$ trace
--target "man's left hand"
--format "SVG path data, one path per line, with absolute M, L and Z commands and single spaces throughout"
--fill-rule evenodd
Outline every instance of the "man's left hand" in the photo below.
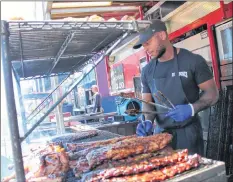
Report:
M 184 121 L 192 116 L 192 109 L 190 105 L 188 104 L 186 105 L 178 105 L 165 116 L 170 117 L 173 119 L 178 122 L 180 122 Z

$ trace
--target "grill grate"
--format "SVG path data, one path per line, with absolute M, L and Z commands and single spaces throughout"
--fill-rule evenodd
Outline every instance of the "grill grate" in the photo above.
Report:
M 26 78 L 51 74 L 55 74 L 67 72 L 71 72 L 83 66 L 93 55 L 102 50 L 117 39 L 123 35 L 126 31 L 135 32 L 148 26 L 151 22 L 147 21 L 135 21 L 95 22 L 62 21 L 7 21 L 9 36 L 9 56 L 15 70 L 20 78 Z
M 233 110 L 233 86 L 228 86 L 222 90 L 220 93 L 220 97 L 218 102 L 215 106 L 211 108 L 211 112 L 209 128 L 208 136 L 207 151 L 207 157 L 216 160 L 224 161 L 226 165 L 226 171 L 227 175 L 232 175 L 233 173 L 233 153 L 232 149 L 233 129 L 233 122 L 232 124 L 233 116 L 232 112 Z

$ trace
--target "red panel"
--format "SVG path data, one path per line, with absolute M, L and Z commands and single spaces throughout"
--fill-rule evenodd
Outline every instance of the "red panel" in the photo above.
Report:
M 214 35 L 213 31 L 212 30 L 212 26 L 208 25 L 207 29 L 208 33 L 209 40 L 211 47 L 210 45 L 211 53 L 212 60 L 214 75 L 215 81 L 218 88 L 220 89 L 220 83 L 219 68 L 218 63 L 217 52 L 217 48 L 215 44 Z
M 222 1 L 220 1 L 220 8 L 222 12 L 222 16 L 225 20 L 226 17 L 225 8 L 224 2 Z
M 133 88 L 133 77 L 135 76 L 139 76 L 140 74 L 140 59 L 146 56 L 146 54 L 144 50 L 141 50 L 136 53 L 132 55 L 131 55 L 125 59 L 114 64 L 113 67 L 114 67 L 120 64 L 123 64 L 124 71 L 125 89 Z
M 106 56 L 104 62 L 105 60 L 106 69 L 107 77 L 108 85 L 109 89 L 111 85 L 111 80 L 110 76 L 109 72 L 110 74 L 110 68 L 108 62 L 109 64 L 109 56 Z
M 143 11 L 142 6 L 139 6 L 139 7 L 140 20 L 143 20 L 144 14 L 143 16 Z
M 225 10 L 225 13 L 226 19 L 232 17 L 233 17 L 233 2 L 229 3 L 229 4 L 224 6 Z

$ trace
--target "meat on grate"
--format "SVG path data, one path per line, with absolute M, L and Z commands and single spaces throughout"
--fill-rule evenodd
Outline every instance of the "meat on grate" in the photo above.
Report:
M 173 136 L 167 133 L 162 133 L 156 135 L 145 137 L 135 137 L 121 141 L 109 146 L 102 147 L 98 149 L 90 151 L 86 156 L 86 157 L 91 168 L 92 168 L 100 164 L 105 160 L 118 160 L 126 158 L 130 156 L 146 153 L 154 152 L 164 148 L 166 146 L 169 144 Z
M 157 169 L 149 172 L 145 172 L 133 175 L 118 177 L 116 177 L 108 179 L 103 179 L 98 176 L 92 178 L 87 182 L 103 182 L 101 181 L 108 182 L 157 182 L 174 177 L 175 175 L 191 169 L 192 168 L 198 167 L 199 163 L 200 155 L 199 157 L 196 153 L 195 155 L 189 157 L 187 161 L 178 162 L 170 166 L 165 167 L 161 169 Z
M 78 151 L 83 150 L 88 148 L 99 147 L 106 146 L 108 145 L 117 143 L 117 142 L 125 140 L 131 138 L 135 137 L 137 135 L 129 135 L 131 136 L 117 137 L 112 139 L 104 140 L 93 142 L 77 143 L 67 143 L 67 147 L 68 151 Z

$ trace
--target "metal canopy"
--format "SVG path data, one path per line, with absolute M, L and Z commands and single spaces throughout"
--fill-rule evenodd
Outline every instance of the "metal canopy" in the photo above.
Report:
M 43 22 L 11 22 L 1 21 L 1 44 L 2 62 L 6 96 L 8 102 L 7 107 L 8 118 L 10 129 L 11 142 L 17 181 L 25 181 L 25 176 L 22 155 L 22 151 L 20 143 L 29 136 L 34 129 L 47 117 L 78 84 L 89 75 L 90 72 L 103 60 L 105 56 L 109 56 L 115 47 L 133 31 L 140 31 L 141 28 L 146 28 L 150 23 L 149 21 L 145 22 L 138 22 L 134 21 L 126 22 L 59 22 L 55 21 Z M 91 60 L 94 66 L 90 70 L 83 74 L 71 84 L 64 94 L 56 101 L 24 135 L 22 138 L 19 134 L 18 122 L 14 97 L 12 74 L 12 65 L 15 73 L 22 78 L 26 78 L 38 74 L 41 76 L 52 74 L 56 71 L 59 72 L 64 72 L 72 68 L 73 70 L 76 66 L 80 68 L 88 63 L 88 57 L 93 57 L 89 54 L 93 54 L 96 53 Z M 59 85 L 54 91 L 60 86 Z
M 105 22 L 98 22 L 54 21 L 45 21 L 41 22 L 29 21 L 8 21 L 10 57 L 14 69 L 20 78 L 25 78 L 39 76 L 49 76 L 52 74 L 64 73 L 74 71 L 78 69 L 88 62 L 92 56 L 100 51 L 121 36 L 122 36 L 125 31 L 130 30 L 133 32 L 145 27 L 151 22 L 147 21 L 127 21 Z

